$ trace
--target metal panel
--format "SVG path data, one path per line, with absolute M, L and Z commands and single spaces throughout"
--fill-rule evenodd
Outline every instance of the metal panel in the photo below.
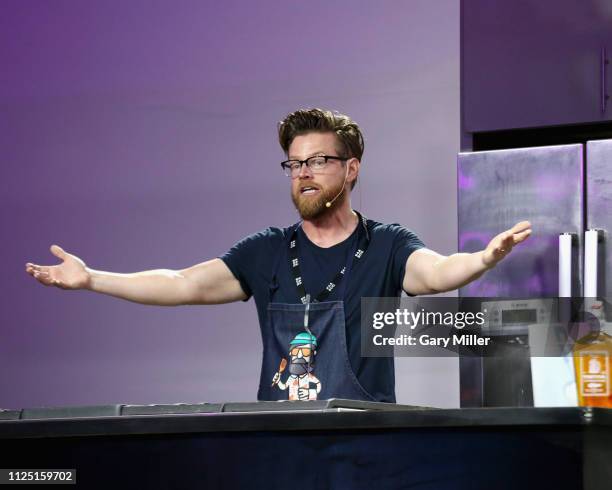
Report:
M 494 236 L 525 219 L 532 223 L 533 232 L 531 237 L 517 248 L 501 263 L 478 280 L 461 289 L 460 296 L 485 297 L 556 297 L 558 293 L 558 235 L 565 232 L 577 233 L 582 241 L 583 219 L 583 145 L 556 146 L 468 153 L 460 153 L 458 157 L 458 216 L 459 250 L 463 252 L 475 252 L 483 249 Z M 581 260 L 579 256 L 576 273 L 575 293 L 580 295 Z
M 587 141 L 586 187 L 587 193 L 586 203 L 587 215 L 587 229 L 599 229 L 603 231 L 601 235 L 602 240 L 599 245 L 598 278 L 598 295 L 609 300 L 612 296 L 612 283 L 610 276 L 612 269 L 612 243 L 610 239 L 612 228 L 612 140 Z M 612 313 L 608 310 L 606 313 L 609 320 Z
M 581 248 L 584 210 L 583 203 L 583 145 L 565 145 L 558 146 L 466 153 L 458 154 L 458 214 L 459 252 L 474 252 L 484 249 L 492 238 L 523 219 L 532 222 L 533 236 L 513 250 L 511 254 L 495 268 L 459 291 L 461 297 L 530 298 L 543 297 L 556 297 L 558 293 L 558 246 L 560 233 L 575 233 L 578 238 L 575 251 L 572 291 L 574 295 L 581 295 L 582 257 Z M 532 404 L 531 375 L 528 349 L 517 349 L 515 339 L 509 339 L 509 353 L 492 358 L 460 358 L 461 406 L 528 406 Z

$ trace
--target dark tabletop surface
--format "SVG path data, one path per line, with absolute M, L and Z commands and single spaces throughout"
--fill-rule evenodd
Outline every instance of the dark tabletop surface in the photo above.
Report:
M 109 435 L 252 431 L 339 430 L 359 430 L 405 428 L 531 426 L 612 426 L 612 410 L 586 407 L 542 408 L 486 408 L 440 409 L 347 400 L 327 400 L 311 402 L 266 402 L 210 404 L 142 405 L 113 405 L 86 407 L 61 407 L 0 411 L 0 439 Z

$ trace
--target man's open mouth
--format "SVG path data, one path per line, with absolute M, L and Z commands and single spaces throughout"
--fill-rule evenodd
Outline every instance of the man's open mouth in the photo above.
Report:
M 319 191 L 320 190 L 316 187 L 312 186 L 305 186 L 300 189 L 300 193 L 308 195 L 309 194 L 313 194 Z

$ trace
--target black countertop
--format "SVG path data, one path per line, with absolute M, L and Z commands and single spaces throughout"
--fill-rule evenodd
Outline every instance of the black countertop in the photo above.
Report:
M 313 402 L 275 402 L 175 405 L 147 405 L 143 406 L 113 405 L 102 407 L 82 407 L 46 409 L 5 412 L 5 420 L 0 420 L 0 439 L 153 434 L 180 434 L 212 432 L 351 430 L 420 428 L 479 428 L 513 426 L 550 426 L 605 427 L 612 426 L 612 409 L 581 407 L 553 408 L 487 408 L 439 409 L 346 400 L 329 400 Z

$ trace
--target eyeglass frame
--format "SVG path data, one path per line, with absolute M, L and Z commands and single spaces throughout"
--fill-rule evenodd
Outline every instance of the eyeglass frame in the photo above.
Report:
M 290 349 L 289 353 L 293 356 L 297 356 L 298 352 L 302 350 L 302 356 L 305 357 L 310 356 L 315 350 L 314 348 L 305 346 L 295 346 Z M 308 350 L 308 354 L 305 353 L 304 350 Z M 294 355 L 294 351 L 299 351 L 296 353 Z
M 340 162 L 345 162 L 351 159 L 351 157 L 347 158 L 342 157 L 338 156 L 324 155 L 315 155 L 303 160 L 293 159 L 289 159 L 284 161 L 280 163 L 282 169 L 287 177 L 294 179 L 298 177 L 304 164 L 311 172 L 315 173 L 319 172 L 313 170 L 308 162 L 310 160 L 316 158 L 325 158 L 325 168 L 328 164 L 328 160 L 332 159 L 342 161 Z M 298 174 L 294 177 L 291 176 L 291 167 L 287 165 L 290 162 L 298 162 L 300 165 L 298 172 Z

